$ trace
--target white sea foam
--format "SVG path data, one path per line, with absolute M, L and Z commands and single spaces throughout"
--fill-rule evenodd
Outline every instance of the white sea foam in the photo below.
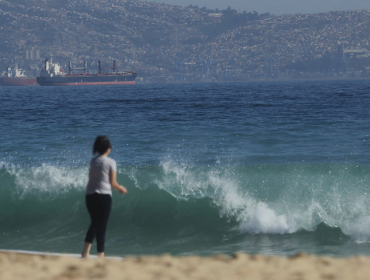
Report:
M 295 232 L 302 229 L 313 230 L 317 224 L 324 222 L 330 226 L 340 227 L 344 233 L 358 238 L 369 239 L 370 235 L 368 231 L 370 227 L 370 201 L 368 196 L 359 196 L 359 191 L 346 189 L 346 184 L 356 185 L 357 181 L 351 177 L 347 178 L 348 174 L 324 175 L 304 170 L 294 170 L 274 180 L 284 180 L 284 184 L 278 183 L 276 187 L 284 188 L 276 198 L 264 201 L 252 195 L 249 190 L 262 187 L 252 180 L 239 180 L 232 167 L 222 167 L 218 165 L 211 167 L 196 167 L 183 162 L 179 163 L 168 158 L 161 162 L 163 174 L 156 179 L 156 184 L 178 199 L 198 198 L 209 197 L 220 210 L 220 215 L 235 219 L 239 224 L 239 232 L 282 234 Z M 269 184 L 274 184 L 273 178 Z
M 297 230 L 297 225 L 293 221 L 295 220 L 294 215 L 290 216 L 286 213 L 280 213 L 267 203 L 259 201 L 249 194 L 234 177 L 233 172 L 229 173 L 224 170 L 219 170 L 220 167 L 199 169 L 192 168 L 192 166 L 184 163 L 179 164 L 170 160 L 161 161 L 161 166 L 163 170 L 163 177 L 157 180 L 158 186 L 170 193 L 178 199 L 199 198 L 207 197 L 212 199 L 213 203 L 220 209 L 220 215 L 236 219 L 239 223 L 239 230 L 242 232 L 259 233 L 276 233 L 278 234 L 289 233 Z
M 86 186 L 87 180 L 87 167 L 80 167 L 76 168 L 55 166 L 46 164 L 35 167 L 21 167 L 13 165 L 10 165 L 6 168 L 10 175 L 14 176 L 16 190 L 20 197 L 22 198 L 29 193 L 37 191 L 38 192 L 47 193 L 51 195 L 55 195 L 67 192 L 72 189 L 82 190 Z

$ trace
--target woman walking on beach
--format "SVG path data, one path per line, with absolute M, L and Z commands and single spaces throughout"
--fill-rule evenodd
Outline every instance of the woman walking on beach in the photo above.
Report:
M 116 189 L 123 194 L 127 193 L 127 189 L 123 186 L 118 184 L 116 180 L 116 161 L 108 157 L 111 151 L 112 147 L 107 136 L 98 136 L 94 143 L 93 150 L 93 154 L 99 153 L 99 155 L 91 159 L 89 173 L 89 180 L 86 189 L 86 205 L 92 221 L 85 238 L 85 244 L 81 257 L 88 258 L 94 237 L 97 241 L 98 258 L 104 258 L 105 233 L 111 209 L 112 201 L 112 189 Z

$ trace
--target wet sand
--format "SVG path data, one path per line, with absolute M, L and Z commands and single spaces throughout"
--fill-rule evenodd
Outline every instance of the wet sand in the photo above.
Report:
M 127 257 L 123 259 L 106 259 L 102 260 L 94 259 L 85 259 L 63 256 L 37 255 L 9 252 L 0 252 L 0 280 L 32 280 L 103 279 L 123 279 L 132 280 L 136 279 L 175 280 L 179 279 L 188 280 L 194 279 L 205 280 L 225 279 L 230 280 L 244 279 L 261 280 L 279 279 L 283 280 L 324 279 L 343 279 L 347 280 L 370 279 L 370 257 L 359 256 L 339 259 L 327 257 L 319 257 L 301 254 L 290 258 L 266 256 L 252 256 L 244 254 L 236 254 L 232 256 L 223 256 L 201 257 L 197 256 L 175 257 L 167 255 L 156 256 Z

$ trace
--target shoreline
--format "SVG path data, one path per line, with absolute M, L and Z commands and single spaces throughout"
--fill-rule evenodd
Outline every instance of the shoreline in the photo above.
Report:
M 225 83 L 242 83 L 265 82 L 293 82 L 316 81 L 347 81 L 366 80 L 370 80 L 370 77 L 318 77 L 316 78 L 279 78 L 277 79 L 271 78 L 249 79 L 233 81 L 208 81 L 210 80 L 204 81 L 200 80 L 194 81 L 182 81 L 160 82 L 136 82 L 137 85 L 148 85 L 169 84 L 203 84 L 207 83 L 209 84 L 216 83 L 214 84 Z
M 99 279 L 135 279 L 160 280 L 164 279 L 179 280 L 207 280 L 224 279 L 237 280 L 241 279 L 266 280 L 292 280 L 307 279 L 311 280 L 326 279 L 334 280 L 339 279 L 364 279 L 368 279 L 370 272 L 370 256 L 358 256 L 346 258 L 320 257 L 311 255 L 301 254 L 291 257 L 268 256 L 258 255 L 249 255 L 242 253 L 237 253 L 231 256 L 219 255 L 206 257 L 194 256 L 183 256 L 175 257 L 171 255 L 127 257 L 123 259 L 112 258 L 106 259 L 85 259 L 68 256 L 43 255 L 17 252 L 2 252 L 0 254 L 0 279 L 9 280 L 24 280 L 28 279 L 37 280 L 45 279 L 62 280 L 72 279 L 76 280 Z

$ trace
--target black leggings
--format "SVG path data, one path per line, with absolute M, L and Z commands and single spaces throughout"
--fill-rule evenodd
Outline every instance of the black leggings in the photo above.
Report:
M 104 252 L 105 238 L 105 234 L 108 221 L 111 209 L 112 203 L 112 199 L 111 195 L 94 193 L 92 194 L 86 195 L 86 205 L 91 218 L 91 224 L 86 235 L 85 242 L 89 243 L 93 243 L 94 238 L 96 237 L 97 243 L 97 249 L 98 253 Z

